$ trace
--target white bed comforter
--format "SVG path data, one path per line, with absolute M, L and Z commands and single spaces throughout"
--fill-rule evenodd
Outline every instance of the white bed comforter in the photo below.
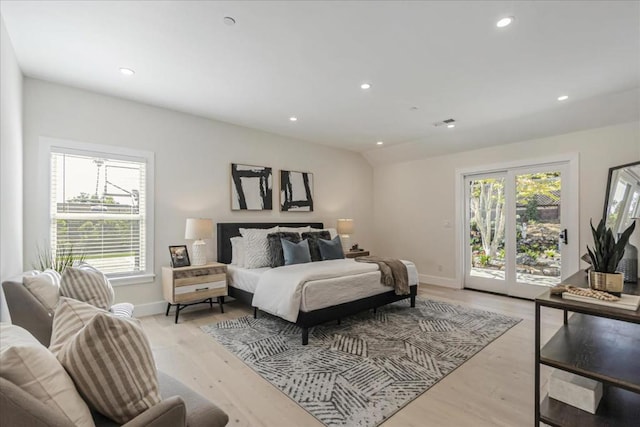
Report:
M 377 264 L 355 262 L 351 259 L 336 260 L 299 264 L 280 267 L 269 270 L 262 274 L 253 297 L 252 305 L 264 311 L 295 323 L 299 312 L 303 285 L 309 281 L 356 275 L 379 270 Z

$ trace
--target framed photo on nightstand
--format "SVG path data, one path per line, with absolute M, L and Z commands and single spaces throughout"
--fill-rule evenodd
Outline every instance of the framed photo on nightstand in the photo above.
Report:
M 179 245 L 177 246 L 169 246 L 169 250 L 171 255 L 171 266 L 175 268 L 178 267 L 185 267 L 190 266 L 190 262 L 186 245 Z

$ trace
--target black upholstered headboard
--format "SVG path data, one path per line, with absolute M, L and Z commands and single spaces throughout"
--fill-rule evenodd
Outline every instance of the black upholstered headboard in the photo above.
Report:
M 217 223 L 217 260 L 222 263 L 231 264 L 232 256 L 231 237 L 240 236 L 239 228 L 244 228 L 271 228 L 275 226 L 292 227 L 301 227 L 308 226 L 320 229 L 324 228 L 323 223 L 318 222 L 306 223 L 298 222 L 294 223 L 290 222 L 271 222 L 267 223 Z

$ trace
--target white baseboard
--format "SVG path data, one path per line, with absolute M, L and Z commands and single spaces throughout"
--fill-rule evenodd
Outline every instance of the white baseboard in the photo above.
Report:
M 419 279 L 420 283 L 424 283 L 439 286 L 455 289 L 462 289 L 462 285 L 459 280 L 450 278 L 421 274 L 419 274 Z
M 167 305 L 167 301 L 159 301 L 155 302 L 135 305 L 134 310 L 134 317 L 138 318 L 146 316 L 154 315 L 164 313 L 166 312 Z

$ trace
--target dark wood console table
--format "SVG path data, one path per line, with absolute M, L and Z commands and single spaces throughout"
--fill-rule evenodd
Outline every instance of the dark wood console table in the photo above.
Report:
M 570 426 L 638 426 L 640 422 L 640 310 L 633 311 L 565 299 L 547 291 L 535 299 L 535 427 L 539 426 L 540 422 L 559 427 Z M 604 387 L 603 396 L 595 415 L 548 397 L 540 401 L 540 364 L 549 366 L 602 382 Z M 541 306 L 564 310 L 564 324 L 544 346 L 540 348 L 540 312 Z M 563 283 L 581 287 L 588 287 L 587 276 L 583 270 L 566 279 Z M 637 284 L 626 284 L 623 293 L 639 295 L 640 291 Z M 577 313 L 569 318 L 568 312 Z

